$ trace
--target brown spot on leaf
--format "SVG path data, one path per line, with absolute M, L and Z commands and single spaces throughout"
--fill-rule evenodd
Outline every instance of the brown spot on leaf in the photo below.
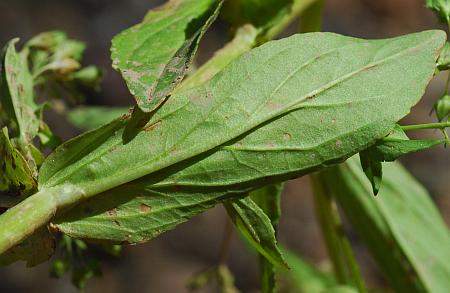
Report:
M 158 121 L 147 126 L 143 129 L 144 131 L 148 132 L 160 126 L 161 122 L 161 120 Z
M 269 102 L 267 104 L 267 108 L 270 110 L 278 110 L 282 108 L 282 104 L 281 103 Z
M 202 100 L 202 96 L 200 94 L 196 93 L 195 93 L 191 95 L 190 94 L 189 99 L 190 101 L 195 104 L 199 104 Z
M 270 141 L 266 144 L 268 148 L 274 148 L 275 147 L 275 143 L 272 141 Z
M 283 136 L 284 140 L 290 140 L 291 138 L 291 134 L 286 132 L 282 134 L 284 135 Z
M 22 97 L 24 94 L 24 88 L 23 84 L 19 84 L 18 87 L 19 93 Z
M 140 212 L 146 214 L 150 212 L 151 210 L 151 206 L 147 205 L 148 204 L 141 203 L 139 209 Z
M 108 211 L 107 212 L 108 215 L 112 217 L 116 217 L 117 215 L 117 208 L 114 208 Z
M 368 64 L 368 65 L 364 67 L 363 71 L 367 71 L 376 67 L 378 65 L 376 64 Z

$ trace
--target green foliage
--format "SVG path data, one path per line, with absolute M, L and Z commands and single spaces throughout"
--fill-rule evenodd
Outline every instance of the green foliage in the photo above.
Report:
M 225 204 L 226 209 L 230 218 L 242 234 L 257 250 L 257 251 L 273 264 L 279 266 L 286 266 L 286 263 L 281 254 L 276 244 L 275 231 L 270 221 L 270 220 L 260 207 L 249 198 L 247 197 L 242 199 L 231 202 Z
M 269 218 L 276 235 L 278 222 L 281 216 L 281 195 L 283 188 L 283 184 L 273 184 L 253 191 L 248 195 L 262 210 L 267 217 Z M 260 265 L 261 291 L 265 293 L 271 292 L 275 292 L 276 286 L 275 266 L 266 258 L 262 254 L 259 259 Z
M 255 99 L 238 99 L 239 91 L 234 94 L 236 98 L 222 104 L 221 108 L 209 113 L 216 103 L 222 100 L 220 95 L 198 96 L 203 87 L 177 94 L 155 113 L 150 122 L 130 142 L 124 142 L 126 120 L 120 119 L 68 142 L 49 157 L 41 170 L 40 179 L 42 188 L 70 184 L 82 188 L 86 197 L 148 173 L 152 174 L 119 188 L 104 191 L 104 195 L 94 197 L 90 203 L 97 211 L 84 217 L 80 209 L 75 209 L 74 213 L 79 215 L 70 218 L 71 227 L 63 230 L 71 235 L 77 231 L 78 237 L 133 242 L 149 239 L 167 229 L 158 229 L 159 223 L 151 220 L 153 213 L 139 217 L 123 216 L 127 219 L 149 219 L 148 229 L 144 229 L 125 220 L 119 228 L 104 212 L 115 207 L 120 211 L 139 215 L 139 205 L 143 203 L 152 206 L 155 212 L 161 208 L 169 213 L 166 202 L 146 203 L 158 197 L 148 195 L 171 192 L 175 197 L 179 193 L 191 206 L 189 211 L 166 227 L 172 227 L 203 210 L 204 201 L 211 206 L 228 198 L 228 193 L 243 194 L 252 188 L 267 185 L 267 176 L 272 176 L 273 180 L 283 180 L 309 172 L 313 169 L 338 161 L 356 152 L 370 144 L 390 130 L 391 124 L 403 114 L 397 103 L 377 114 L 361 116 L 351 115 L 368 107 L 375 108 L 380 104 L 381 94 L 377 84 L 373 85 L 379 95 L 375 101 L 362 95 L 354 95 L 343 86 L 348 96 L 348 104 L 342 107 L 341 95 L 327 95 L 327 88 L 323 89 L 321 95 L 317 90 L 305 88 L 299 89 L 294 83 L 290 103 L 285 100 L 290 86 L 274 80 L 273 85 L 264 89 L 269 95 L 276 88 L 283 94 L 266 101 L 263 94 L 254 93 Z M 216 85 L 226 76 L 227 84 L 233 85 L 232 89 L 238 89 L 235 82 L 230 82 L 228 72 L 236 74 L 245 61 L 249 64 L 257 64 L 258 55 L 264 56 L 275 47 L 279 50 L 286 50 L 286 42 L 296 43 L 311 39 L 324 43 L 322 35 L 309 34 L 271 43 L 258 49 L 255 53 L 243 56 L 209 82 Z M 155 171 L 200 152 L 205 151 L 267 120 L 272 120 L 241 139 L 218 148 L 155 173 Z M 356 47 L 361 43 L 364 52 L 369 52 L 366 42 L 330 34 L 328 38 L 335 41 L 344 39 Z M 255 108 L 256 98 L 261 98 L 261 112 L 251 119 L 241 109 Z M 404 99 L 411 100 L 424 90 L 419 88 L 415 94 L 411 86 L 405 84 Z M 429 57 L 424 76 L 424 85 L 433 71 L 433 51 Z M 378 79 L 370 74 L 363 74 L 365 88 Z M 423 44 L 421 36 L 413 35 L 406 40 Z M 401 38 L 388 41 L 390 46 L 406 41 Z M 203 121 L 206 115 L 218 123 L 212 125 Z M 390 100 L 388 84 L 384 83 L 387 104 Z M 316 92 L 316 99 L 306 99 L 310 90 Z M 94 215 L 103 218 L 102 225 L 96 225 Z M 208 137 L 202 144 L 194 143 L 201 137 Z M 392 89 L 397 89 L 399 82 L 392 81 Z M 392 100 L 398 101 L 402 96 L 396 93 Z M 108 231 L 107 227 L 120 232 L 116 235 Z M 390 123 L 386 117 L 397 116 Z M 423 36 L 434 36 L 434 33 L 422 33 Z M 399 78 L 406 74 L 399 69 Z M 378 47 L 380 41 L 374 41 L 373 46 Z M 262 80 L 268 74 L 264 72 L 260 75 Z M 59 227 L 67 220 L 61 218 Z M 293 51 L 302 54 L 294 45 Z M 280 109 L 272 109 L 274 105 L 280 105 Z M 415 76 L 421 67 L 417 64 Z M 147 141 L 154 142 L 149 149 Z M 324 67 L 318 63 L 317 71 Z M 257 72 L 252 82 L 257 82 Z M 351 77 L 347 77 L 346 83 L 351 81 Z M 336 111 L 342 111 L 338 118 Z M 313 125 L 323 125 L 317 129 Z M 184 120 L 187 115 L 193 118 Z M 347 47 L 341 54 L 348 52 Z M 198 113 L 193 117 L 189 113 Z M 147 151 L 141 152 L 142 146 Z
M 437 62 L 437 68 L 440 70 L 446 70 L 450 69 L 450 43 L 448 42 L 447 41 L 443 49 L 442 50 Z
M 381 185 L 382 179 L 382 165 L 381 161 L 376 160 L 372 158 L 370 152 L 365 150 L 365 151 L 360 152 L 359 156 L 360 158 L 361 166 L 363 170 L 370 182 L 372 186 L 373 194 L 376 195 L 378 194 Z
M 360 272 L 349 241 L 344 230 L 336 205 L 331 196 L 330 187 L 323 183 L 318 175 L 315 173 L 311 175 L 311 181 L 313 190 L 315 211 L 327 249 L 329 257 L 333 266 L 333 270 L 337 283 L 341 285 L 356 287 L 360 293 L 366 292 L 365 285 Z
M 435 11 L 442 21 L 447 22 L 445 23 L 450 23 L 450 1 L 448 0 L 425 0 L 426 6 L 431 9 Z
M 294 263 L 290 278 L 295 292 L 362 292 L 366 290 L 348 240 L 343 232 L 335 201 L 339 203 L 396 290 L 402 292 L 444 292 L 450 271 L 445 261 L 449 259 L 450 236 L 426 193 L 397 165 L 385 164 L 385 178 L 382 182 L 382 163 L 448 141 L 446 122 L 401 127 L 396 124 L 418 102 L 435 72 L 449 69 L 449 45 L 441 31 L 429 31 L 383 40 L 363 40 L 330 33 L 311 33 L 296 35 L 251 49 L 272 38 L 303 12 L 301 26 L 303 31 L 319 30 L 324 1 L 304 0 L 231 0 L 224 3 L 221 16 L 231 23 L 235 37 L 201 67 L 184 79 L 201 39 L 221 9 L 222 0 L 173 0 L 147 14 L 142 22 L 122 32 L 113 39 L 112 50 L 113 67 L 122 74 L 137 103 L 130 112 L 123 108 L 88 107 L 67 111 L 69 105 L 83 101 L 82 90 L 99 90 L 102 71 L 95 66 L 81 67 L 81 59 L 86 45 L 58 31 L 42 33 L 29 41 L 17 52 L 14 39 L 3 50 L 0 69 L 0 171 L 0 207 L 7 210 L 0 215 L 0 264 L 6 264 L 19 260 L 35 266 L 53 254 L 54 241 L 46 226 L 62 233 L 59 255 L 51 269 L 51 275 L 57 278 L 70 271 L 74 285 L 83 290 L 88 279 L 101 274 L 98 261 L 90 258 L 87 244 L 79 239 L 93 240 L 114 256 L 120 252 L 120 244 L 135 244 L 152 239 L 216 205 L 223 202 L 233 223 L 260 255 L 261 292 L 275 292 L 275 267 L 287 266 L 277 244 L 276 231 L 281 212 L 282 181 L 325 169 L 312 177 L 316 210 L 334 269 L 336 281 L 320 273 L 289 253 L 287 258 Z M 46 106 L 53 107 L 76 126 L 89 131 L 64 143 L 44 160 L 44 149 L 52 150 L 61 143 L 42 118 Z M 222 292 L 237 292 L 232 275 L 225 264 L 221 263 L 193 278 L 189 288 L 196 289 L 214 281 Z M 441 128 L 445 139 L 410 140 L 403 130 Z M 447 118 L 450 109 L 446 88 L 445 95 L 436 102 L 435 108 L 439 121 Z M 447 1 L 426 1 L 444 19 L 449 20 Z M 381 199 L 369 196 L 370 188 L 364 174 L 370 179 L 374 194 L 380 190 Z M 356 158 L 335 167 L 356 153 L 360 154 L 362 171 Z
M 447 260 L 450 259 L 450 235 L 448 230 L 428 194 L 424 189 L 406 170 L 396 163 L 386 163 L 384 169 L 385 176 L 378 198 L 370 197 L 371 189 L 355 157 L 343 164 L 320 173 L 321 178 L 341 206 L 352 225 L 371 252 L 386 277 L 396 292 L 446 292 L 450 285 L 447 277 L 450 273 L 450 267 Z
M 446 141 L 441 139 L 417 140 L 410 140 L 409 138 L 399 125 L 396 125 L 394 129 L 389 133 L 389 135 L 379 141 L 374 145 L 366 150 L 365 149 L 366 154 L 370 156 L 374 160 L 381 162 L 390 162 L 394 161 L 400 157 L 411 153 L 421 151 L 437 145 L 441 144 Z
M 58 100 L 64 95 L 73 102 L 79 102 L 84 100 L 84 96 L 80 91 L 98 90 L 104 72 L 95 66 L 89 66 L 82 68 L 81 63 L 83 54 L 86 47 L 84 43 L 67 37 L 66 33 L 59 31 L 52 31 L 42 33 L 33 38 L 26 43 L 22 53 L 28 56 L 31 72 L 34 80 L 35 86 L 40 86 L 40 91 L 49 97 Z
M 87 281 L 92 278 L 102 276 L 102 272 L 98 261 L 87 254 L 88 247 L 85 242 L 71 238 L 65 235 L 64 235 L 61 240 L 59 247 L 60 257 L 54 260 L 49 272 L 51 277 L 60 278 L 65 274 L 70 272 L 72 282 L 78 289 L 83 290 L 85 289 Z M 110 249 L 114 249 L 111 246 Z
M 146 241 L 174 228 L 178 225 L 221 202 L 237 196 L 223 192 L 196 188 L 187 186 L 183 187 L 174 185 L 160 188 L 152 188 L 152 181 L 149 177 L 141 180 L 129 183 L 94 197 L 80 204 L 76 209 L 72 209 L 66 214 L 55 220 L 54 224 L 57 229 L 75 238 L 89 239 L 98 241 L 107 241 L 124 244 L 135 243 Z
M 22 148 L 25 148 L 37 134 L 39 126 L 39 121 L 36 116 L 35 112 L 38 108 L 34 102 L 32 78 L 27 66 L 26 57 L 22 54 L 18 54 L 15 49 L 15 45 L 18 41 L 18 39 L 11 40 L 4 50 L 4 58 L 1 63 L 4 69 L 2 72 L 2 78 L 3 82 L 1 100 L 2 107 L 7 116 L 1 119 L 7 121 L 7 125 L 11 132 L 11 137 L 17 137 Z
M 297 173 L 352 154 L 368 146 L 387 133 L 398 119 L 402 118 L 419 99 L 434 70 L 436 53 L 443 44 L 444 35 L 438 32 L 426 32 L 382 41 L 364 41 L 332 34 L 310 34 L 300 35 L 269 43 L 239 58 L 211 80 L 202 86 L 176 94 L 155 113 L 142 130 L 126 128 L 128 119 L 122 118 L 70 141 L 55 151 L 44 163 L 40 171 L 39 183 L 43 189 L 63 185 L 73 185 L 83 190 L 87 197 L 146 175 L 213 149 L 238 137 L 252 129 L 256 129 L 236 143 L 222 147 L 230 165 L 234 170 L 239 161 L 246 160 L 249 165 L 264 150 L 281 168 L 270 167 L 270 173 Z M 234 183 L 246 181 L 246 172 L 259 179 L 264 169 L 241 166 L 248 170 L 233 179 Z M 337 66 L 332 75 L 330 67 L 336 55 L 348 59 L 348 67 Z M 299 88 L 298 81 L 303 78 L 307 78 L 314 73 L 320 77 Z M 371 113 L 358 116 L 352 115 L 368 108 L 374 109 Z M 364 54 L 365 58 L 352 59 L 354 53 Z M 292 158 L 297 151 L 306 154 L 300 158 Z M 385 70 L 389 71 L 390 80 L 384 81 Z M 412 86 L 406 81 L 413 77 L 416 82 Z M 242 74 L 253 75 L 251 80 L 244 78 Z M 323 54 L 323 58 L 316 58 L 317 54 Z M 282 58 L 275 58 L 282 51 Z M 301 125 L 293 121 L 305 121 Z M 287 160 L 292 167 L 286 168 Z M 412 66 L 415 70 L 404 70 Z M 325 62 L 328 67 L 323 71 Z M 251 93 L 252 98 L 245 98 Z
M 37 186 L 37 183 L 33 176 L 32 172 L 23 155 L 15 148 L 13 146 L 9 138 L 7 129 L 5 126 L 0 133 L 0 154 L 2 158 L 1 166 L 0 185 L 0 191 L 1 195 L 17 196 L 18 195 L 26 195 L 35 190 Z
M 112 40 L 111 56 L 113 61 L 113 67 L 121 73 L 126 82 L 140 109 L 145 112 L 151 112 L 164 102 L 184 76 L 190 64 L 197 49 L 199 41 L 209 26 L 216 18 L 221 2 L 217 0 L 172 0 L 154 11 L 150 11 L 142 22 L 122 32 Z
M 409 138 L 399 125 L 396 125 L 394 129 L 386 137 L 381 139 L 374 145 L 361 152 L 360 153 L 360 159 L 362 168 L 371 183 L 374 195 L 376 195 L 381 187 L 382 179 L 382 162 L 390 162 L 394 161 L 400 157 L 414 152 L 421 151 L 440 144 L 446 143 L 445 139 L 414 140 L 410 140 Z

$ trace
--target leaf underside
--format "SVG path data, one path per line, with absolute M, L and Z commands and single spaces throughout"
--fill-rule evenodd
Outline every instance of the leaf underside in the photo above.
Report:
M 163 197 L 172 196 L 172 189 L 189 202 L 189 209 L 199 199 L 199 211 L 207 209 L 200 206 L 206 200 L 210 206 L 227 199 L 229 194 L 243 194 L 251 189 L 302 175 L 336 163 L 366 148 L 387 134 L 420 98 L 433 74 L 437 57 L 446 35 L 438 31 L 428 31 L 391 39 L 370 41 L 346 37 L 330 33 L 316 33 L 297 35 L 278 41 L 270 42 L 243 55 L 204 85 L 186 91 L 175 93 L 151 118 L 147 125 L 130 141 L 125 141 L 127 119 L 120 119 L 69 141 L 49 156 L 41 169 L 40 184 L 42 189 L 72 184 L 79 187 L 89 196 L 104 191 L 100 198 L 113 194 L 126 206 L 130 200 L 137 207 L 139 197 L 152 199 L 154 193 L 164 192 Z M 118 234 L 110 232 L 119 229 L 113 221 L 102 222 L 102 230 L 95 226 L 96 221 L 106 217 L 105 213 L 99 212 L 84 216 L 75 209 L 68 216 L 57 221 L 58 228 L 76 237 L 134 242 L 149 239 L 167 223 L 174 226 L 192 216 L 185 212 L 180 220 L 177 214 L 184 204 L 180 201 L 167 221 L 155 222 L 150 213 L 133 217 L 122 217 Z M 155 224 L 155 230 L 141 232 L 143 222 Z M 114 208 L 121 210 L 121 205 L 112 206 L 104 203 L 104 211 Z M 107 189 L 126 183 L 127 188 Z

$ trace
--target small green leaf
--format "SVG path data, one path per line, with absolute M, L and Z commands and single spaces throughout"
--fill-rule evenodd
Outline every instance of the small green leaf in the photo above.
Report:
M 446 292 L 450 286 L 450 234 L 438 211 L 426 190 L 398 163 L 384 163 L 384 178 L 379 198 L 370 196 L 371 189 L 359 164 L 358 159 L 355 157 L 350 159 L 344 164 L 326 170 L 319 173 L 323 182 L 327 185 L 342 208 L 353 227 L 364 242 L 393 288 L 395 292 Z
M 83 42 L 73 39 L 69 39 L 65 33 L 60 31 L 50 31 L 39 34 L 27 42 L 24 47 L 28 55 L 29 53 L 33 71 L 33 75 L 35 78 L 47 71 L 51 71 L 57 75 L 63 76 L 73 72 L 80 68 L 80 62 L 84 53 L 86 46 Z
M 221 5 L 221 1 L 213 0 L 172 0 L 154 11 L 150 11 L 142 22 L 120 33 L 112 39 L 111 57 L 113 61 L 113 67 L 121 73 L 126 82 L 140 109 L 144 112 L 150 112 L 156 109 L 167 97 L 183 78 L 194 57 L 200 40 L 205 32 L 216 17 Z
M 272 225 L 275 229 L 278 224 L 281 214 L 281 194 L 283 190 L 284 186 L 282 183 L 268 185 L 256 190 L 252 191 L 249 195 L 252 200 L 258 205 L 269 218 L 271 221 Z
M 450 69 L 450 43 L 448 42 L 446 42 L 444 47 L 440 54 L 440 55 L 437 62 L 437 66 L 439 70 L 446 70 Z
M 431 9 L 435 11 L 442 21 L 447 22 L 445 23 L 450 23 L 450 1 L 448 0 L 425 0 L 426 6 Z
M 46 227 L 42 227 L 44 228 L 39 229 L 33 234 L 21 243 L 8 250 L 8 251 L 0 255 L 0 266 L 8 265 L 17 261 L 26 261 L 27 267 L 32 267 L 42 263 L 46 261 L 53 255 L 55 248 L 55 240 L 51 235 Z
M 245 198 L 226 203 L 224 203 L 229 216 L 237 228 L 247 240 L 251 243 L 253 247 L 271 263 L 278 266 L 287 266 L 286 262 L 283 257 L 277 245 L 277 241 L 275 235 L 275 231 L 268 217 L 264 213 L 262 209 L 249 198 Z
M 277 227 L 281 214 L 281 195 L 283 188 L 283 184 L 279 183 L 280 184 L 272 184 L 250 192 L 249 196 L 263 211 L 269 218 L 274 229 L 276 235 Z M 260 266 L 261 289 L 263 293 L 268 293 L 275 292 L 276 281 L 275 276 L 275 272 L 274 265 L 267 260 L 262 254 L 259 260 Z
M 445 139 L 415 140 L 411 140 L 397 123 L 395 127 L 389 134 L 389 135 L 379 140 L 376 144 L 361 152 L 360 153 L 360 157 L 361 165 L 366 175 L 373 187 L 373 191 L 375 195 L 378 193 L 382 179 L 382 162 L 391 162 L 404 155 L 424 150 L 439 144 L 445 143 Z
M 392 130 L 388 136 L 382 139 L 373 146 L 366 150 L 365 152 L 370 154 L 370 157 L 377 161 L 384 162 L 390 162 L 395 160 L 404 155 L 424 150 L 434 146 L 445 142 L 446 141 L 441 139 L 419 140 L 410 140 L 409 138 L 399 125 L 395 125 L 397 126 Z
M 21 195 L 24 196 L 28 195 L 36 190 L 37 183 L 32 174 L 32 172 L 25 159 L 19 151 L 12 145 L 8 135 L 8 130 L 4 127 L 0 132 L 0 158 L 2 158 L 0 165 L 0 196 L 6 195 L 13 196 Z
M 373 194 L 376 195 L 378 194 L 381 185 L 382 179 L 382 163 L 371 156 L 370 152 L 366 151 L 363 151 L 359 153 L 359 154 L 361 165 L 363 170 L 370 182 L 372 186 Z

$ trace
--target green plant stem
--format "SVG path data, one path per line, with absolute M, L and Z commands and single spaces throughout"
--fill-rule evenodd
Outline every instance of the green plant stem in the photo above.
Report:
M 409 125 L 401 126 L 402 130 L 406 131 L 415 130 L 434 129 L 444 129 L 450 127 L 450 122 L 440 122 L 436 123 L 429 123 L 425 124 Z
M 358 265 L 354 257 L 351 246 L 345 234 L 342 226 L 337 208 L 332 200 L 326 187 L 320 180 L 317 174 L 310 175 L 313 190 L 316 215 L 318 219 L 325 242 L 329 256 L 332 262 L 337 281 L 342 284 L 352 284 L 356 286 L 359 292 L 364 293 L 366 292 L 365 285 L 360 273 Z
M 323 12 L 325 1 L 323 0 L 318 0 L 313 3 L 306 8 L 300 19 L 300 32 L 304 33 L 322 31 L 322 22 Z
M 67 187 L 58 187 L 58 188 L 42 190 L 27 198 L 13 207 L 9 209 L 4 213 L 0 215 L 0 255 L 22 241 L 32 234 L 36 230 L 41 227 L 46 225 L 55 215 L 57 211 L 81 200 L 83 196 L 83 192 L 75 188 Z
M 7 211 L 1 215 L 0 242 L 0 253 L 3 253 L 16 244 L 20 242 L 50 220 L 55 214 L 57 208 L 53 193 L 48 193 L 38 192 Z
M 324 192 L 323 188 L 317 176 L 315 175 L 310 175 L 311 182 L 314 195 L 314 203 L 315 211 L 325 242 L 330 259 L 333 265 L 335 276 L 338 282 L 344 284 L 348 282 L 347 275 L 347 271 L 341 250 L 338 236 L 336 232 L 335 221 L 335 213 L 332 207 L 331 201 Z
M 296 19 L 312 4 L 318 0 L 294 0 L 290 9 L 288 13 L 284 14 L 276 20 L 276 22 L 267 29 L 263 28 L 264 32 L 260 37 L 262 42 L 272 39 L 281 33 L 292 21 Z

